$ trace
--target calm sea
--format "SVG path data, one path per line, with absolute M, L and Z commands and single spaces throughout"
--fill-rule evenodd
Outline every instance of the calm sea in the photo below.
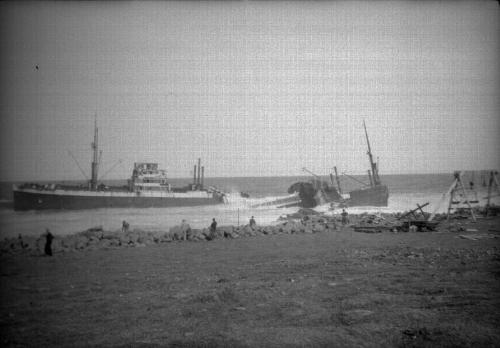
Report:
M 120 229 L 122 220 L 128 221 L 132 228 L 140 228 L 146 230 L 166 230 L 186 219 L 193 228 L 206 228 L 214 217 L 220 225 L 246 224 L 251 216 L 255 216 L 258 224 L 274 224 L 280 216 L 296 212 L 298 208 L 278 208 L 274 206 L 263 206 L 255 208 L 257 204 L 288 196 L 287 190 L 290 185 L 299 180 L 309 180 L 310 177 L 286 177 L 205 178 L 205 184 L 215 186 L 228 193 L 228 204 L 212 206 L 173 208 L 154 208 L 140 209 L 124 208 L 100 209 L 77 211 L 38 211 L 16 212 L 9 208 L 0 208 L 0 238 L 22 235 L 40 235 L 48 227 L 53 233 L 62 235 L 75 233 L 97 225 L 109 230 Z M 430 213 L 437 209 L 441 212 L 446 210 L 446 203 L 439 205 L 443 195 L 453 182 L 453 174 L 382 175 L 380 180 L 389 187 L 389 207 L 378 207 L 348 208 L 349 213 L 374 212 L 396 212 L 415 208 L 417 204 L 431 203 L 424 209 Z M 487 190 L 482 184 L 487 179 L 484 173 L 464 173 L 463 180 L 467 187 L 470 181 L 474 182 L 480 204 L 484 204 Z M 12 183 L 0 183 L 0 199 L 5 202 L 12 199 Z M 341 186 L 345 192 L 360 187 L 359 183 L 347 177 L 341 177 Z M 171 179 L 172 186 L 179 186 L 189 183 L 192 179 Z M 359 180 L 368 182 L 368 176 L 354 176 Z M 240 192 L 247 192 L 251 198 L 242 198 Z M 106 184 L 124 184 L 119 181 L 111 181 Z M 323 206 L 316 209 L 325 211 L 329 207 Z M 324 180 L 331 180 L 327 176 Z

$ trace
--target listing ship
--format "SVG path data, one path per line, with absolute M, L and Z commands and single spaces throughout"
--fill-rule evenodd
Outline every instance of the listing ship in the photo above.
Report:
M 173 187 L 169 184 L 165 169 L 159 169 L 158 163 L 135 163 L 132 173 L 127 185 L 121 186 L 108 186 L 98 182 L 99 155 L 98 142 L 98 128 L 95 122 L 94 133 L 94 140 L 92 144 L 93 156 L 91 167 L 91 178 L 85 186 L 74 186 L 58 184 L 33 184 L 29 183 L 13 186 L 14 210 L 23 211 L 27 210 L 64 209 L 69 210 L 107 208 L 122 208 L 177 207 L 221 204 L 225 202 L 225 194 L 214 187 L 204 187 L 204 167 L 200 166 L 202 161 L 198 158 L 198 166 L 194 165 L 193 183 L 184 187 Z
M 351 207 L 360 206 L 373 206 L 377 207 L 384 206 L 388 206 L 389 191 L 387 186 L 382 184 L 379 175 L 378 168 L 378 164 L 374 161 L 364 120 L 363 122 L 368 148 L 368 155 L 371 169 L 367 171 L 370 183 L 366 184 L 352 177 L 348 176 L 363 185 L 364 187 L 356 189 L 344 194 L 342 190 L 338 176 L 336 167 L 335 166 L 336 188 L 334 184 L 333 175 L 330 173 L 331 184 L 321 180 L 320 177 L 304 168 L 303 170 L 313 175 L 315 179 L 308 182 L 300 182 L 294 183 L 288 190 L 288 194 L 297 193 L 300 198 L 299 206 L 310 208 L 327 203 L 337 203 L 341 206 L 347 206 Z
M 371 170 L 368 170 L 369 185 L 364 184 L 366 187 L 355 190 L 349 192 L 349 198 L 347 202 L 348 206 L 388 206 L 389 191 L 387 186 L 382 184 L 379 176 L 378 163 L 374 162 L 367 131 L 365 123 L 363 120 L 363 124 L 366 137 L 368 150 L 367 153 L 369 159 Z

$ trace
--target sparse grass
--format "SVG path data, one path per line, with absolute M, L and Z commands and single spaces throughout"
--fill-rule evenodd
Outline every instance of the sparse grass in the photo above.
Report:
M 288 346 L 333 347 L 500 347 L 500 337 L 496 329 L 500 326 L 499 239 L 473 241 L 460 239 L 453 233 L 401 233 L 364 234 L 345 231 L 307 235 L 279 235 L 195 243 L 179 243 L 154 246 L 57 254 L 53 257 L 1 256 L 0 323 L 2 346 L 9 346 L 218 347 L 265 347 Z M 489 226 L 478 223 L 472 227 L 483 230 Z

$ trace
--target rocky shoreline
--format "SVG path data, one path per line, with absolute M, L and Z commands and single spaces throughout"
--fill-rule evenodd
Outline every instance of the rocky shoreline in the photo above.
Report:
M 199 229 L 186 229 L 181 225 L 175 226 L 166 231 L 147 231 L 139 229 L 133 229 L 124 232 L 120 230 L 110 231 L 104 230 L 100 227 L 96 227 L 71 235 L 60 236 L 56 234 L 52 244 L 52 252 L 56 253 L 88 250 L 139 247 L 143 247 L 156 244 L 178 242 L 203 242 L 226 238 L 230 239 L 282 234 L 307 234 L 337 232 L 347 230 L 369 233 L 392 232 L 420 232 L 433 231 L 435 228 L 417 228 L 408 220 L 400 219 L 405 213 L 360 214 L 356 215 L 349 215 L 349 222 L 343 226 L 340 214 L 330 215 L 323 213 L 319 213 L 311 209 L 301 209 L 296 213 L 280 218 L 277 224 L 265 226 L 252 226 L 248 225 L 240 226 L 227 225 L 218 227 L 214 233 L 209 228 Z M 0 242 L 0 254 L 25 254 L 35 256 L 44 254 L 45 235 L 41 233 L 40 237 L 20 235 L 16 238 L 7 238 Z M 451 216 L 450 222 L 446 221 L 446 214 L 437 214 L 433 219 L 438 231 L 450 231 L 455 232 L 466 231 L 461 225 L 471 217 L 464 212 L 458 211 Z M 427 216 L 420 213 L 412 217 L 418 220 L 425 220 Z M 484 208 L 476 208 L 476 214 L 484 214 Z M 498 209 L 494 209 L 492 213 L 497 214 Z

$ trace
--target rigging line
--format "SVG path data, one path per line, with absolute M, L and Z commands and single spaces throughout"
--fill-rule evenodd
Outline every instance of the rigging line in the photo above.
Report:
M 68 150 L 69 155 L 70 155 L 75 162 L 76 164 L 87 181 L 89 180 L 87 176 L 76 159 L 72 153 L 72 152 Z
M 98 180 L 101 180 L 115 168 L 115 167 L 123 162 L 120 158 L 114 165 L 101 176 Z
M 370 185 L 367 184 L 349 175 L 344 172 L 343 171 L 342 175 L 346 176 L 351 179 L 365 186 L 369 187 Z

